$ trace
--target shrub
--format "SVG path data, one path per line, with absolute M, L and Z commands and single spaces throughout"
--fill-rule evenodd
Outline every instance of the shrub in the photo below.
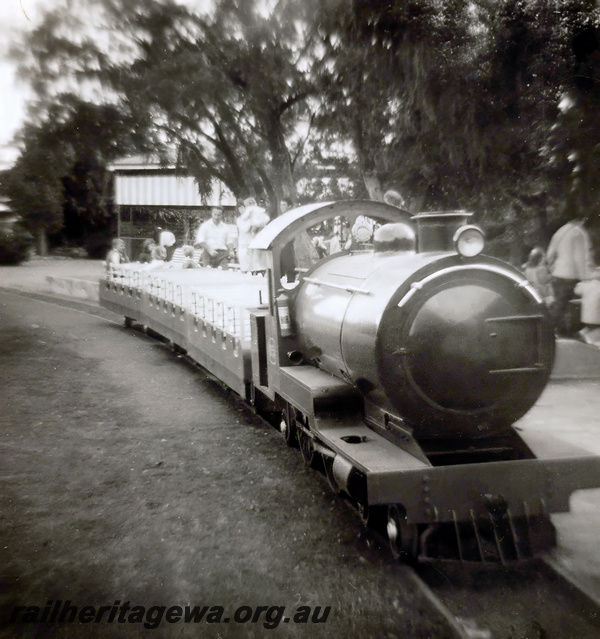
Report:
M 95 230 L 89 233 L 85 243 L 85 247 L 87 254 L 87 256 L 93 259 L 104 259 L 111 247 L 111 241 L 112 237 L 109 228 L 104 228 Z
M 14 224 L 11 228 L 0 230 L 0 264 L 7 265 L 19 264 L 27 259 L 29 255 L 29 251 L 34 239 L 28 231 L 18 224 Z

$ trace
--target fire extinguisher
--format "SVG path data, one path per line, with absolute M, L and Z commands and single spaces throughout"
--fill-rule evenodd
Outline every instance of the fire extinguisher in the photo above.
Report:
M 294 334 L 293 333 L 290 315 L 289 302 L 288 298 L 282 293 L 277 297 L 276 301 L 280 331 L 281 337 L 288 337 Z

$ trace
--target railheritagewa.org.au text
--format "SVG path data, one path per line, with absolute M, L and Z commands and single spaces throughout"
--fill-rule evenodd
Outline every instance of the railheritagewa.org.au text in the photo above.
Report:
M 312 606 L 299 605 L 291 609 L 276 605 L 252 606 L 242 605 L 229 612 L 223 606 L 215 605 L 154 605 L 150 606 L 132 605 L 130 601 L 122 602 L 118 600 L 111 605 L 98 606 L 90 605 L 75 605 L 69 600 L 50 600 L 43 606 L 30 605 L 14 606 L 8 623 L 17 624 L 91 624 L 95 623 L 124 624 L 142 624 L 144 628 L 151 630 L 161 625 L 184 623 L 189 624 L 220 624 L 225 623 L 248 624 L 260 624 L 266 629 L 275 629 L 281 624 L 326 624 L 332 606 Z

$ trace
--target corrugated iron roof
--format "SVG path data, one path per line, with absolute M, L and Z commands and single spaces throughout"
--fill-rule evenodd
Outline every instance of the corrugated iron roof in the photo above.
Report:
M 212 195 L 204 199 L 200 196 L 194 177 L 181 175 L 181 169 L 176 169 L 175 165 L 162 164 L 157 157 L 140 155 L 121 159 L 109 165 L 109 169 L 115 173 L 115 200 L 118 205 L 175 207 L 198 207 L 218 205 L 229 206 L 235 206 L 236 200 L 229 190 L 218 180 L 213 181 Z

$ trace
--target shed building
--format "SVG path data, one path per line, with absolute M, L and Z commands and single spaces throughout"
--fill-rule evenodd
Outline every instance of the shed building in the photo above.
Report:
M 108 166 L 114 177 L 114 189 L 117 212 L 118 236 L 125 241 L 128 253 L 134 261 L 140 253 L 144 240 L 151 238 L 158 226 L 172 231 L 177 239 L 177 245 L 193 242 L 195 232 L 201 222 L 209 218 L 211 206 L 220 205 L 224 208 L 224 219 L 226 223 L 235 223 L 235 197 L 220 181 L 214 180 L 212 190 L 209 196 L 201 196 L 194 178 L 186 174 L 185 170 L 173 164 L 166 164 L 155 157 L 147 156 L 135 156 L 121 159 Z

